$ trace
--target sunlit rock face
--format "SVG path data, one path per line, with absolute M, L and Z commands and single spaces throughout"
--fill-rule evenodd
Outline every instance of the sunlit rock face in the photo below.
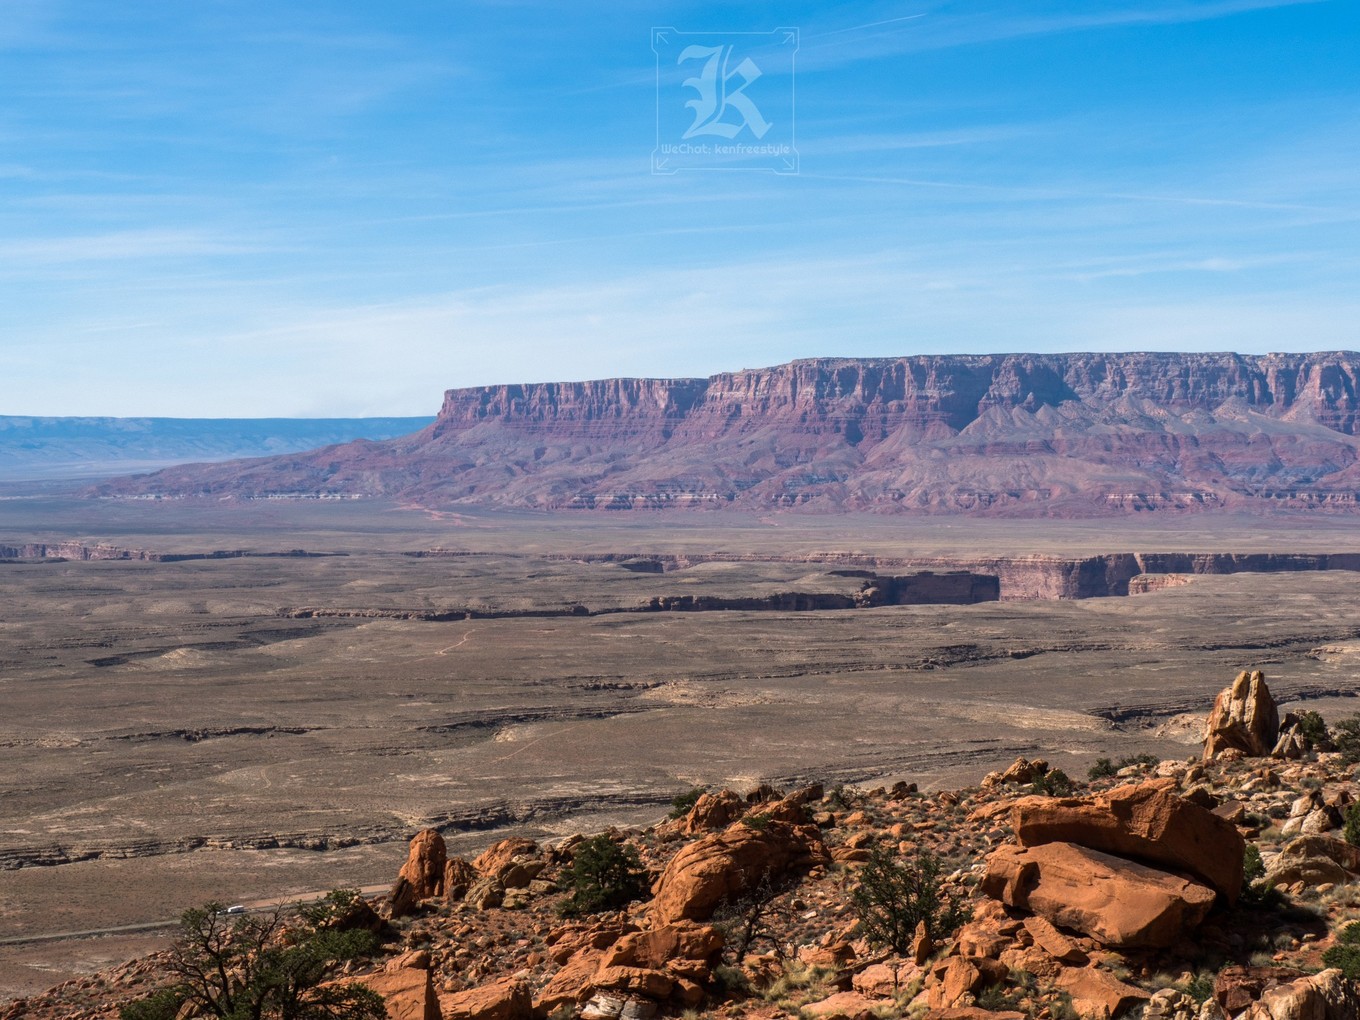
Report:
M 285 497 L 394 496 L 425 505 L 484 504 L 550 509 L 779 508 L 1064 517 L 1276 507 L 1360 510 L 1359 353 L 1257 355 L 1172 353 L 930 356 L 889 359 L 819 359 L 692 380 L 618 379 L 449 390 L 435 423 L 412 435 L 382 442 L 361 441 L 294 455 L 164 471 L 92 489 L 98 495 Z

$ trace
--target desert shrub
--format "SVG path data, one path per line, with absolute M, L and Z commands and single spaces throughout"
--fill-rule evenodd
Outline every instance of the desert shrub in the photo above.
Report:
M 1214 995 L 1215 978 L 1213 974 L 1202 971 L 1193 975 L 1190 979 L 1180 986 L 1182 991 L 1197 1003 L 1202 1004 Z
M 120 1020 L 163 1020 L 176 1017 L 185 1001 L 183 992 L 178 986 L 160 990 L 146 998 L 138 1000 L 123 1007 L 119 1012 Z
M 1347 808 L 1343 817 L 1343 837 L 1350 845 L 1360 846 L 1360 802 Z
M 671 810 L 668 816 L 672 819 L 677 819 L 683 817 L 689 813 L 706 790 L 701 787 L 696 787 L 688 791 L 675 795 L 671 801 Z
M 1331 731 L 1331 739 L 1335 748 L 1341 755 L 1344 762 L 1348 764 L 1355 764 L 1360 763 L 1360 714 L 1355 714 L 1337 722 Z
M 740 967 L 724 964 L 720 964 L 712 969 L 712 981 L 718 991 L 742 994 L 748 994 L 751 990 L 749 977 Z
M 1278 892 L 1271 885 L 1257 886 L 1253 884 L 1265 877 L 1266 869 L 1259 849 L 1256 844 L 1248 843 L 1244 851 L 1243 884 L 1241 898 L 1242 905 L 1260 907 L 1273 907 L 1279 905 L 1280 899 Z
M 304 909 L 300 924 L 288 924 L 282 907 L 262 915 L 226 915 L 218 902 L 189 910 L 181 916 L 179 933 L 169 952 L 167 967 L 177 983 L 121 1009 L 121 1020 L 172 1020 L 179 1015 L 203 1015 L 227 1018 L 271 1018 L 275 1020 L 323 1020 L 342 1016 L 348 1020 L 376 1020 L 387 1015 L 382 998 L 361 984 L 341 986 L 323 983 L 342 963 L 372 954 L 377 949 L 377 939 L 370 931 L 318 926 L 335 906 L 352 904 L 355 892 L 337 889 L 316 910 Z
M 571 865 L 565 870 L 564 883 L 571 893 L 558 910 L 565 916 L 577 916 L 618 908 L 642 896 L 645 888 L 645 876 L 637 850 L 630 844 L 619 844 L 602 834 L 583 841 L 575 849 Z
M 1331 735 L 1324 719 L 1318 712 L 1310 710 L 1300 714 L 1296 726 L 1296 730 L 1307 742 L 1310 748 L 1318 750 L 1328 750 L 1331 746 Z
M 855 791 L 847 788 L 844 784 L 837 784 L 827 796 L 828 802 L 840 809 L 845 810 L 852 809 L 858 796 Z
M 1018 998 L 999 985 L 990 985 L 981 991 L 976 998 L 977 1007 L 988 1012 L 995 1012 L 1015 1010 L 1018 1004 Z
M 333 927 L 344 927 L 348 918 L 357 906 L 361 907 L 359 889 L 334 889 L 312 904 L 301 904 L 297 907 L 299 916 L 307 926 L 315 930 L 320 930 Z
M 781 975 L 760 993 L 765 1001 L 785 1004 L 784 1008 L 796 1013 L 802 1005 L 825 997 L 833 991 L 826 983 L 834 975 L 834 971 L 823 967 L 807 964 L 795 959 L 786 962 Z
M 1074 791 L 1074 783 L 1066 773 L 1059 769 L 1054 769 L 1035 779 L 1030 786 L 1030 793 L 1038 795 L 1060 797 L 1070 796 Z
M 742 823 L 747 826 L 758 831 L 764 831 L 768 828 L 771 821 L 770 815 L 766 813 L 756 813 L 745 816 L 742 820 Z
M 1325 951 L 1322 958 L 1324 966 L 1339 968 L 1346 978 L 1353 980 L 1360 979 L 1360 922 L 1351 922 L 1337 934 L 1337 944 Z
M 1112 777 L 1116 775 L 1117 769 L 1109 757 L 1101 757 L 1096 760 L 1095 764 L 1090 767 L 1088 771 L 1088 779 L 1094 781 L 1103 778 Z
M 905 860 L 885 848 L 875 847 L 859 873 L 859 885 L 851 892 L 850 901 L 859 921 L 857 931 L 874 944 L 887 947 L 901 955 L 910 950 L 917 926 L 923 921 L 930 939 L 937 944 L 952 935 L 967 918 L 966 908 L 955 895 L 944 892 L 940 878 L 941 866 L 939 859 L 928 852 L 922 852 L 913 860 Z
M 1056 994 L 1053 1000 L 1048 1006 L 1052 1020 L 1082 1020 L 1076 1009 L 1070 994 L 1064 991 Z
M 711 923 L 724 934 L 724 954 L 739 963 L 759 943 L 764 942 L 778 947 L 777 921 L 788 920 L 789 910 L 780 906 L 777 898 L 785 891 L 786 883 L 776 881 L 768 873 L 739 896 L 721 901 L 714 912 Z

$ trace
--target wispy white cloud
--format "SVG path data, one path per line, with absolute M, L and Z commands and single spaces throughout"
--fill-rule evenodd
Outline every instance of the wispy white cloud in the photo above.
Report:
M 266 246 L 256 242 L 191 231 L 146 229 L 67 237 L 22 239 L 0 242 L 0 272 L 6 260 L 24 268 L 36 263 L 56 264 L 250 254 L 267 250 Z
M 930 10 L 849 28 L 808 28 L 799 55 L 799 69 L 813 71 L 849 62 L 877 59 L 898 54 L 988 43 L 1009 39 L 1136 26 L 1174 25 L 1229 17 L 1260 11 L 1311 4 L 1334 3 L 1339 0 L 1213 0 L 1198 2 L 1174 2 L 1104 5 L 1097 9 L 1075 12 L 1068 8 L 1044 10 L 1044 4 L 1008 5 L 1002 8 L 959 10 L 948 4 L 930 4 Z
M 1034 349 L 1228 349 L 1255 351 L 1356 346 L 1360 303 L 1326 294 L 1302 305 L 1289 287 L 1177 300 L 1121 289 L 1117 272 L 1074 281 L 1074 267 L 1050 274 L 1044 266 L 1006 266 L 996 261 L 931 265 L 928 250 L 844 258 L 796 258 L 642 270 L 570 282 L 489 286 L 386 302 L 299 303 L 290 298 L 243 292 L 232 317 L 223 320 L 220 299 L 167 295 L 159 316 L 102 318 L 93 312 L 24 341 L 65 364 L 95 364 L 92 352 L 122 336 L 137 335 L 142 358 L 89 375 L 63 374 L 61 392 L 33 393 L 36 408 L 104 407 L 124 375 L 154 380 L 191 370 L 214 379 L 212 394 L 168 386 L 149 404 L 123 413 L 198 414 L 390 414 L 430 412 L 446 387 L 626 375 L 695 375 L 782 362 L 797 357 Z M 1262 267 L 1184 258 L 1183 271 L 1227 275 Z M 1160 269 L 1174 272 L 1170 254 Z

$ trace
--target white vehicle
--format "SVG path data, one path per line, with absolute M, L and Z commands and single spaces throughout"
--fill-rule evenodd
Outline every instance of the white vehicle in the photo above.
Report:
M 221 915 L 229 915 L 244 914 L 246 911 L 245 905 L 237 904 L 228 907 L 218 912 Z

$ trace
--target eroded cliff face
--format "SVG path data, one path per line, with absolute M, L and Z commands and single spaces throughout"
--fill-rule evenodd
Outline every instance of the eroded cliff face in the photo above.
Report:
M 1278 506 L 1352 512 L 1360 508 L 1360 354 L 1336 353 L 1259 355 L 1162 353 L 956 356 L 813 360 L 698 379 L 619 379 L 450 390 L 434 425 L 415 435 L 380 443 L 359 442 L 288 457 L 173 469 L 99 488 L 100 495 L 233 495 L 247 498 L 358 495 L 397 497 L 427 505 L 485 503 L 549 509 L 655 509 L 682 506 L 1044 515 L 1063 516 Z
M 435 428 L 442 433 L 491 421 L 537 426 L 629 420 L 648 424 L 668 422 L 721 433 L 736 425 L 791 420 L 810 431 L 839 432 L 852 420 L 867 437 L 908 424 L 923 428 L 939 423 L 959 432 L 995 408 L 1032 410 L 1072 402 L 1103 406 L 1122 400 L 1149 401 L 1167 412 L 1214 411 L 1229 401 L 1281 419 L 1304 411 L 1321 426 L 1349 435 L 1356 434 L 1360 385 L 1360 355 L 1347 352 L 1253 356 L 1230 354 L 1177 354 L 1152 352 L 1131 354 L 923 356 L 894 359 L 816 359 L 698 379 L 609 379 L 590 382 L 517 385 L 447 391 Z

